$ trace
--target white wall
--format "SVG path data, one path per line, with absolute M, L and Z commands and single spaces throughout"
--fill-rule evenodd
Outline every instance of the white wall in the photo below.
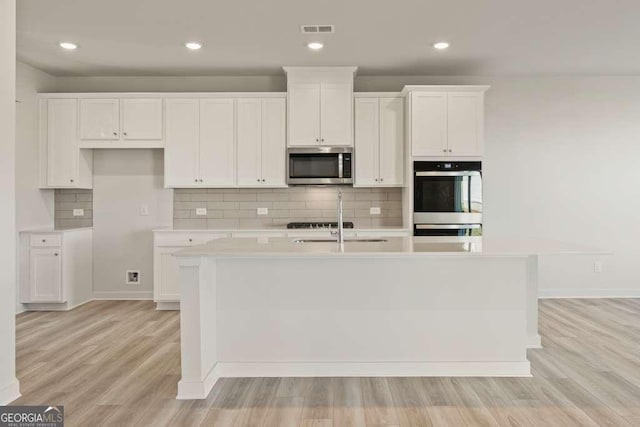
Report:
M 152 229 L 172 226 L 173 190 L 163 189 L 163 150 L 94 150 L 94 232 L 93 236 L 94 246 L 93 252 L 94 266 L 94 298 L 152 298 L 153 257 L 153 242 Z M 125 285 L 125 271 L 130 270 L 141 270 L 141 284 L 136 286 Z M 140 216 L 141 204 L 146 204 L 149 209 L 149 216 Z
M 16 169 L 16 226 L 18 231 L 30 228 L 53 227 L 53 211 L 54 207 L 53 190 L 42 191 L 38 189 L 38 178 L 39 174 L 38 165 L 38 104 L 37 93 L 49 91 L 55 87 L 56 79 L 52 76 L 23 63 L 18 62 L 16 73 L 16 98 L 18 102 L 16 106 L 16 164 L 21 166 Z M 23 308 L 19 301 L 19 292 L 16 292 L 16 301 L 17 311 L 21 312 Z
M 15 192 L 15 108 L 16 90 L 15 63 L 16 23 L 16 7 L 15 0 L 1 0 L 0 5 L 0 130 L 0 197 L 2 207 L 0 211 L 0 258 L 2 260 L 2 268 L 0 268 L 0 405 L 4 405 L 19 397 L 19 385 L 15 373 L 15 319 L 14 315 L 15 301 L 16 271 L 15 265 L 16 255 Z
M 356 90 L 400 90 L 403 84 L 491 84 L 486 96 L 486 148 L 484 166 L 485 235 L 490 236 L 553 239 L 613 251 L 614 256 L 598 257 L 557 256 L 541 258 L 540 294 L 550 296 L 640 296 L 640 247 L 635 243 L 640 231 L 640 176 L 637 165 L 640 155 L 640 77 L 508 78 L 493 79 L 469 77 L 360 77 L 356 82 Z M 595 260 L 603 261 L 603 273 L 594 273 Z

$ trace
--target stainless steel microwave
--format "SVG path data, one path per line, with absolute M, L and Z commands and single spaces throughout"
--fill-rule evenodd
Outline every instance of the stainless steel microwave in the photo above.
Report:
M 292 185 L 346 185 L 353 184 L 353 149 L 349 147 L 302 147 L 300 148 L 289 148 L 287 154 L 287 184 Z

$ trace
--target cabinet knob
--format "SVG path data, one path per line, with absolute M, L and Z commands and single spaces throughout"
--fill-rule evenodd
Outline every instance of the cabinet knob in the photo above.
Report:
M 54 256 L 58 256 L 59 254 L 58 253 L 54 253 Z
M 322 137 L 321 142 L 324 142 L 324 138 L 323 139 Z
M 75 181 L 72 179 L 70 179 L 70 182 L 72 183 Z
M 264 179 L 262 179 L 262 182 L 266 182 L 266 180 Z
M 202 183 L 203 181 L 204 180 L 200 179 L 199 182 Z
M 191 242 L 194 240 L 191 238 L 189 238 L 188 241 Z
M 195 181 L 197 184 L 198 180 L 199 179 L 194 179 L 194 183 Z
M 258 177 L 257 182 L 260 182 L 260 179 Z
M 452 149 L 449 149 L 448 152 L 451 153 L 452 151 Z
M 376 177 L 375 181 L 378 182 L 378 179 Z
M 122 135 L 127 136 L 127 133 L 125 132 L 122 133 L 124 134 Z
M 381 183 L 383 180 L 383 178 L 380 178 Z
M 46 239 L 42 239 L 42 243 L 46 243 Z
M 113 135 L 116 136 L 117 136 L 117 132 L 113 132 Z
M 444 151 L 446 154 L 447 150 L 448 149 L 443 149 L 443 153 Z
M 316 142 L 319 142 L 321 140 L 318 138 L 316 138 Z

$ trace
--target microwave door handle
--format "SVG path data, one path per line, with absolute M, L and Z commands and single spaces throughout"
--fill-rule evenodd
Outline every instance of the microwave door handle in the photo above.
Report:
M 481 228 L 481 224 L 415 224 L 416 229 L 430 230 L 433 229 L 452 229 L 456 230 L 467 229 L 477 229 Z
M 468 177 L 467 182 L 467 193 L 468 213 L 472 213 L 471 193 L 471 177 Z
M 338 178 L 343 178 L 344 172 L 343 158 L 343 154 L 339 152 L 338 157 Z

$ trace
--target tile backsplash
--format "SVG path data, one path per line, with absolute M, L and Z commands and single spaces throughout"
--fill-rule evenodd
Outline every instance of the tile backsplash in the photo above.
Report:
M 85 189 L 56 189 L 54 196 L 55 204 L 54 223 L 56 229 L 64 229 L 88 227 L 93 227 L 93 191 Z M 73 215 L 73 209 L 84 209 L 84 215 L 75 217 Z
M 301 186 L 279 189 L 178 189 L 174 191 L 174 229 L 257 228 L 282 227 L 289 222 L 298 221 L 336 221 L 337 187 L 321 187 Z M 402 188 L 363 188 L 339 187 L 343 192 L 344 221 L 353 221 L 356 228 L 373 228 L 391 226 L 402 226 Z M 268 215 L 257 215 L 258 208 L 268 208 Z M 196 209 L 206 208 L 206 215 L 202 216 L 196 215 Z M 371 207 L 380 208 L 380 214 L 371 215 L 370 211 Z

